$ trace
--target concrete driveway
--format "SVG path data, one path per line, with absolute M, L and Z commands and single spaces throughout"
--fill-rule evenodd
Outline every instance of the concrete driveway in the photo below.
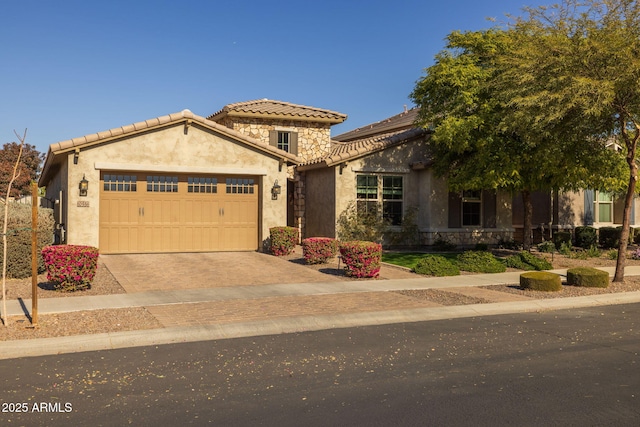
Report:
M 168 290 L 276 284 L 342 281 L 344 277 L 322 273 L 301 264 L 263 253 L 253 252 L 218 252 L 212 253 L 133 254 L 115 255 L 101 255 L 101 259 L 109 270 L 128 293 L 156 290 Z

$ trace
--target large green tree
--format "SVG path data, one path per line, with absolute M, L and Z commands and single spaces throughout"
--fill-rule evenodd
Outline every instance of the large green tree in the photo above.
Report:
M 519 41 L 517 34 L 507 29 L 496 28 L 477 32 L 455 32 L 448 35 L 446 49 L 436 56 L 434 65 L 425 70 L 425 74 L 417 83 L 411 97 L 420 109 L 418 123 L 433 130 L 430 146 L 435 174 L 447 178 L 451 191 L 486 189 L 498 189 L 521 193 L 524 204 L 524 245 L 527 249 L 531 245 L 532 213 L 531 192 L 541 190 L 582 188 L 586 183 L 600 187 L 605 185 L 604 178 L 617 169 L 615 159 L 599 140 L 582 140 L 576 135 L 560 138 L 531 126 L 524 117 L 514 122 L 504 91 L 508 90 L 499 78 L 504 73 L 502 57 L 510 53 Z M 601 172 L 594 174 L 594 168 Z
M 636 0 L 563 0 L 559 5 L 526 9 L 526 14 L 516 20 L 510 29 L 515 41 L 500 59 L 499 67 L 503 70 L 498 83 L 512 120 L 517 123 L 527 123 L 535 133 L 560 138 L 571 138 L 577 136 L 585 140 L 616 140 L 622 147 L 621 156 L 627 166 L 622 231 L 614 281 L 623 281 L 632 209 L 638 175 L 636 156 L 637 144 L 640 137 L 640 6 Z

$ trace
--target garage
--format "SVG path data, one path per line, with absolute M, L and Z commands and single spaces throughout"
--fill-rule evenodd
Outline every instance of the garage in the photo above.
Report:
M 101 253 L 197 252 L 254 250 L 258 249 L 259 205 L 259 176 L 217 175 L 179 173 L 100 171 L 99 248 Z

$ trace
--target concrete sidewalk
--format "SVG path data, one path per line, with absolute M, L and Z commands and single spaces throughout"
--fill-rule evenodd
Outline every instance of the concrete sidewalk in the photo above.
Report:
M 227 323 L 193 324 L 166 327 L 161 329 L 14 341 L 9 345 L 0 346 L 0 359 L 10 358 L 172 343 L 320 330 L 324 329 L 411 322 L 548 310 L 640 302 L 640 291 L 579 297 L 536 300 L 514 296 L 501 302 L 455 306 L 436 306 L 401 309 L 380 309 L 372 311 L 328 314 L 300 315 L 291 310 L 291 315 L 259 320 L 243 319 Z M 173 308 L 190 310 L 197 305 L 223 302 L 227 304 L 268 299 L 283 301 L 287 298 L 331 295 L 354 296 L 388 291 L 431 289 L 454 289 L 462 293 L 473 294 L 472 290 L 494 292 L 477 288 L 482 286 L 519 283 L 520 271 L 506 273 L 470 275 L 434 278 L 399 279 L 364 281 L 342 281 L 311 283 L 299 283 L 172 290 L 159 290 L 110 295 L 51 298 L 43 298 L 38 301 L 39 314 L 132 307 L 145 307 L 150 310 Z M 23 315 L 31 304 L 30 300 L 17 301 L 11 300 L 7 302 L 8 316 Z M 640 266 L 630 266 L 625 269 L 625 276 L 640 275 Z M 567 270 L 551 270 L 555 273 L 565 275 Z M 615 268 L 601 268 L 612 274 Z

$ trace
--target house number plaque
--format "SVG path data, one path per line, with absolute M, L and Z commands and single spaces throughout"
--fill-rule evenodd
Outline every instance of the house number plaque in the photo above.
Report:
M 78 201 L 77 203 L 77 207 L 90 207 L 90 205 L 89 201 Z

